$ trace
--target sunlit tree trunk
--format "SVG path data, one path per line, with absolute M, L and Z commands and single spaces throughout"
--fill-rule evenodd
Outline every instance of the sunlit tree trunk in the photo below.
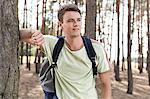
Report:
M 86 11 L 85 26 L 85 35 L 89 36 L 91 38 L 95 39 L 96 37 L 96 0 L 86 0 Z
M 131 61 L 131 0 L 128 0 L 128 45 L 127 43 L 128 47 L 127 59 L 128 71 L 127 69 L 128 75 L 128 87 L 127 92 L 128 94 L 132 94 L 133 90 L 133 79 L 132 74 Z
M 120 76 L 119 69 L 120 65 L 119 67 L 120 63 L 120 58 L 119 60 L 120 52 L 120 11 L 119 13 L 120 9 L 120 0 L 117 0 L 116 5 L 117 17 L 118 21 L 117 24 L 118 28 L 117 29 L 118 35 L 118 39 L 117 43 L 118 41 L 117 48 L 117 65 L 115 67 L 115 77 L 116 81 L 120 81 L 121 80 L 119 76 Z
M 140 31 L 138 31 L 138 37 L 139 49 L 138 50 L 139 54 L 138 61 L 138 65 L 139 73 L 142 73 L 143 71 L 143 39 L 142 34 L 143 26 L 142 28 L 143 20 L 143 12 L 144 14 L 142 4 L 143 3 L 141 0 L 140 5 L 140 13 L 141 11 L 140 15 L 141 13 L 140 18 L 141 16 L 140 20 L 140 24 L 141 22 L 140 27 Z
M 147 1 L 147 21 L 148 33 L 147 31 L 148 39 L 148 45 L 147 58 L 147 68 L 148 74 L 149 84 L 150 86 L 150 24 L 149 11 L 150 7 L 149 6 L 150 1 L 148 0 Z
M 123 8 L 122 9 L 123 16 L 122 14 L 122 68 L 121 68 L 123 72 L 125 69 L 125 65 L 124 61 L 125 63 L 124 50 L 124 10 L 125 12 L 124 7 L 125 9 L 124 4 L 124 0 L 122 3 L 123 7 L 122 5 Z
M 19 79 L 19 69 L 18 54 L 18 50 L 19 34 L 19 30 L 18 13 L 18 0 L 0 0 L 0 99 L 18 99 L 18 95 Z
M 110 49 L 110 54 L 109 61 L 111 61 L 112 51 L 112 42 L 113 30 L 114 17 L 114 12 L 115 14 L 114 8 L 115 4 L 115 0 L 113 0 L 113 9 L 112 7 L 113 13 L 112 18 L 111 31 L 111 36 Z

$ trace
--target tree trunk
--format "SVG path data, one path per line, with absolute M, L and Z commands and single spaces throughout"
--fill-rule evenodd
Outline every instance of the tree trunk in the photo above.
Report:
M 142 73 L 142 71 L 141 71 L 143 67 L 142 66 L 142 49 L 141 38 L 140 34 L 141 35 L 139 31 L 139 28 L 138 30 L 138 65 L 139 73 Z
M 110 50 L 110 56 L 109 61 L 111 61 L 112 49 L 112 42 L 113 30 L 114 17 L 115 9 L 114 8 L 115 4 L 115 0 L 113 0 L 113 9 L 112 7 L 113 13 L 112 19 L 111 30 L 111 37 Z
M 138 36 L 139 40 L 138 38 L 139 45 L 139 49 L 138 52 L 139 50 L 138 64 L 139 73 L 141 74 L 143 71 L 143 39 L 142 34 L 143 26 L 142 28 L 143 20 L 143 10 L 144 12 L 142 5 L 143 2 L 141 0 L 140 5 L 141 14 L 140 23 L 141 23 L 140 26 L 140 31 L 138 31 Z
M 18 0 L 0 0 L 0 99 L 18 99 L 18 95 L 19 79 L 19 71 L 18 54 L 18 50 L 19 34 L 19 30 L 18 13 Z
M 95 39 L 96 37 L 96 0 L 86 0 L 86 11 L 85 26 L 85 35 L 91 37 L 89 38 Z
M 75 4 L 78 5 L 78 0 L 75 0 Z
M 120 58 L 119 60 L 120 52 L 120 32 L 119 34 L 120 28 L 120 20 L 119 22 L 120 18 L 120 11 L 119 13 L 120 7 L 120 0 L 117 0 L 116 5 L 117 16 L 118 22 L 117 21 L 118 29 L 117 27 L 118 31 L 117 29 L 118 33 L 118 43 L 117 47 L 118 45 L 117 50 L 118 50 L 117 53 L 118 51 L 117 56 L 117 64 L 115 68 L 116 68 L 115 73 L 115 77 L 116 81 L 121 81 L 120 77 L 118 76 L 120 76 L 119 69 L 120 65 L 119 67 L 120 63 Z
M 131 61 L 131 0 L 128 0 L 128 54 L 127 58 L 128 70 L 127 69 L 128 73 L 128 87 L 127 92 L 128 94 L 132 94 L 133 90 L 133 79 L 132 74 Z
M 150 4 L 149 0 L 147 0 L 147 21 L 148 33 L 147 31 L 148 39 L 148 46 L 147 59 L 147 68 L 148 74 L 149 84 L 150 86 L 150 27 L 149 22 L 150 24 L 149 11 L 150 7 L 149 6 L 149 2 Z
M 122 7 L 122 14 L 123 12 L 122 17 L 122 68 L 121 68 L 123 72 L 125 69 L 125 63 L 124 50 L 124 8 L 125 10 L 124 4 L 125 6 L 124 2 L 123 0 L 122 5 L 123 9 Z

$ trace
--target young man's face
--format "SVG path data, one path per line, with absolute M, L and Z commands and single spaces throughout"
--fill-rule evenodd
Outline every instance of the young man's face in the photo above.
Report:
M 80 36 L 81 28 L 81 17 L 80 13 L 79 13 L 75 11 L 69 11 L 65 12 L 65 13 L 63 17 L 63 22 L 60 22 L 60 27 L 61 25 L 62 31 L 63 31 L 65 36 L 75 37 Z

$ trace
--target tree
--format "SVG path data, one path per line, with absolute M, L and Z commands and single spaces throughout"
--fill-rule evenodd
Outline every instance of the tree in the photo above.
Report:
M 144 10 L 144 6 L 141 5 L 143 5 L 143 1 L 141 1 L 140 3 L 139 1 L 140 10 L 139 8 L 140 12 L 140 15 L 141 13 L 140 18 L 140 25 L 141 23 L 140 28 L 140 32 L 138 28 L 138 45 L 139 43 L 138 50 L 139 55 L 138 60 L 138 65 L 139 73 L 143 73 L 143 34 L 142 36 L 143 32 L 142 34 L 143 26 L 142 27 L 143 23 L 143 16 Z
M 149 84 L 150 86 L 150 27 L 149 22 L 150 24 L 149 11 L 149 7 L 150 9 L 149 4 L 150 3 L 149 0 L 147 0 L 147 21 L 148 33 L 147 31 L 148 39 L 148 45 L 147 58 L 147 68 L 148 74 Z
M 122 10 L 122 14 L 123 12 L 122 17 L 122 68 L 121 68 L 123 72 L 125 69 L 125 62 L 124 49 L 124 13 L 125 9 L 124 4 L 125 6 L 124 1 L 122 1 L 122 8 L 123 6 Z
M 119 60 L 120 52 L 120 20 L 119 22 L 120 18 L 120 0 L 117 0 L 116 5 L 117 17 L 118 21 L 117 24 L 118 26 L 117 30 L 118 34 L 118 38 L 117 51 L 118 51 L 117 56 L 117 65 L 115 67 L 115 77 L 116 81 L 121 81 L 120 76 L 119 78 L 120 72 L 119 74 L 119 69 L 120 65 L 119 67 L 120 63 L 120 58 Z
M 78 5 L 78 0 L 74 0 L 76 5 Z
M 128 48 L 127 59 L 128 71 L 127 69 L 128 75 L 128 87 L 127 92 L 128 94 L 132 94 L 133 90 L 133 79 L 132 74 L 131 61 L 131 0 L 128 0 Z
M 18 54 L 18 49 L 19 33 L 19 29 L 18 12 L 18 0 L 0 0 L 0 36 L 0 99 L 16 99 L 18 98 L 18 94 L 19 78 L 19 71 Z
M 86 0 L 86 11 L 85 26 L 85 35 L 89 36 L 91 38 L 95 39 L 96 37 L 96 0 Z

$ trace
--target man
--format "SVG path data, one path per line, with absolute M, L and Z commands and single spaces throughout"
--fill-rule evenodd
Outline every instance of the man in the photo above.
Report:
M 93 75 L 91 62 L 87 56 L 83 41 L 81 35 L 81 13 L 77 6 L 75 5 L 70 4 L 68 5 L 64 5 L 58 12 L 58 16 L 59 24 L 62 30 L 65 37 L 65 42 L 58 59 L 57 66 L 55 69 L 55 82 L 56 92 L 58 99 L 98 99 L 98 98 L 95 86 L 95 78 L 93 78 Z M 103 99 L 111 99 L 111 89 L 110 72 L 110 68 L 107 61 L 105 52 L 101 44 L 93 40 L 92 39 L 92 44 L 96 53 L 96 63 L 98 74 L 103 84 Z M 48 58 L 50 63 L 51 61 L 52 63 L 52 52 L 55 45 L 58 39 L 58 38 L 53 36 L 47 35 L 42 35 L 39 31 L 35 31 L 31 36 L 30 31 L 25 30 L 21 30 L 21 34 L 20 36 L 22 40 L 42 47 L 44 50 L 45 54 Z

